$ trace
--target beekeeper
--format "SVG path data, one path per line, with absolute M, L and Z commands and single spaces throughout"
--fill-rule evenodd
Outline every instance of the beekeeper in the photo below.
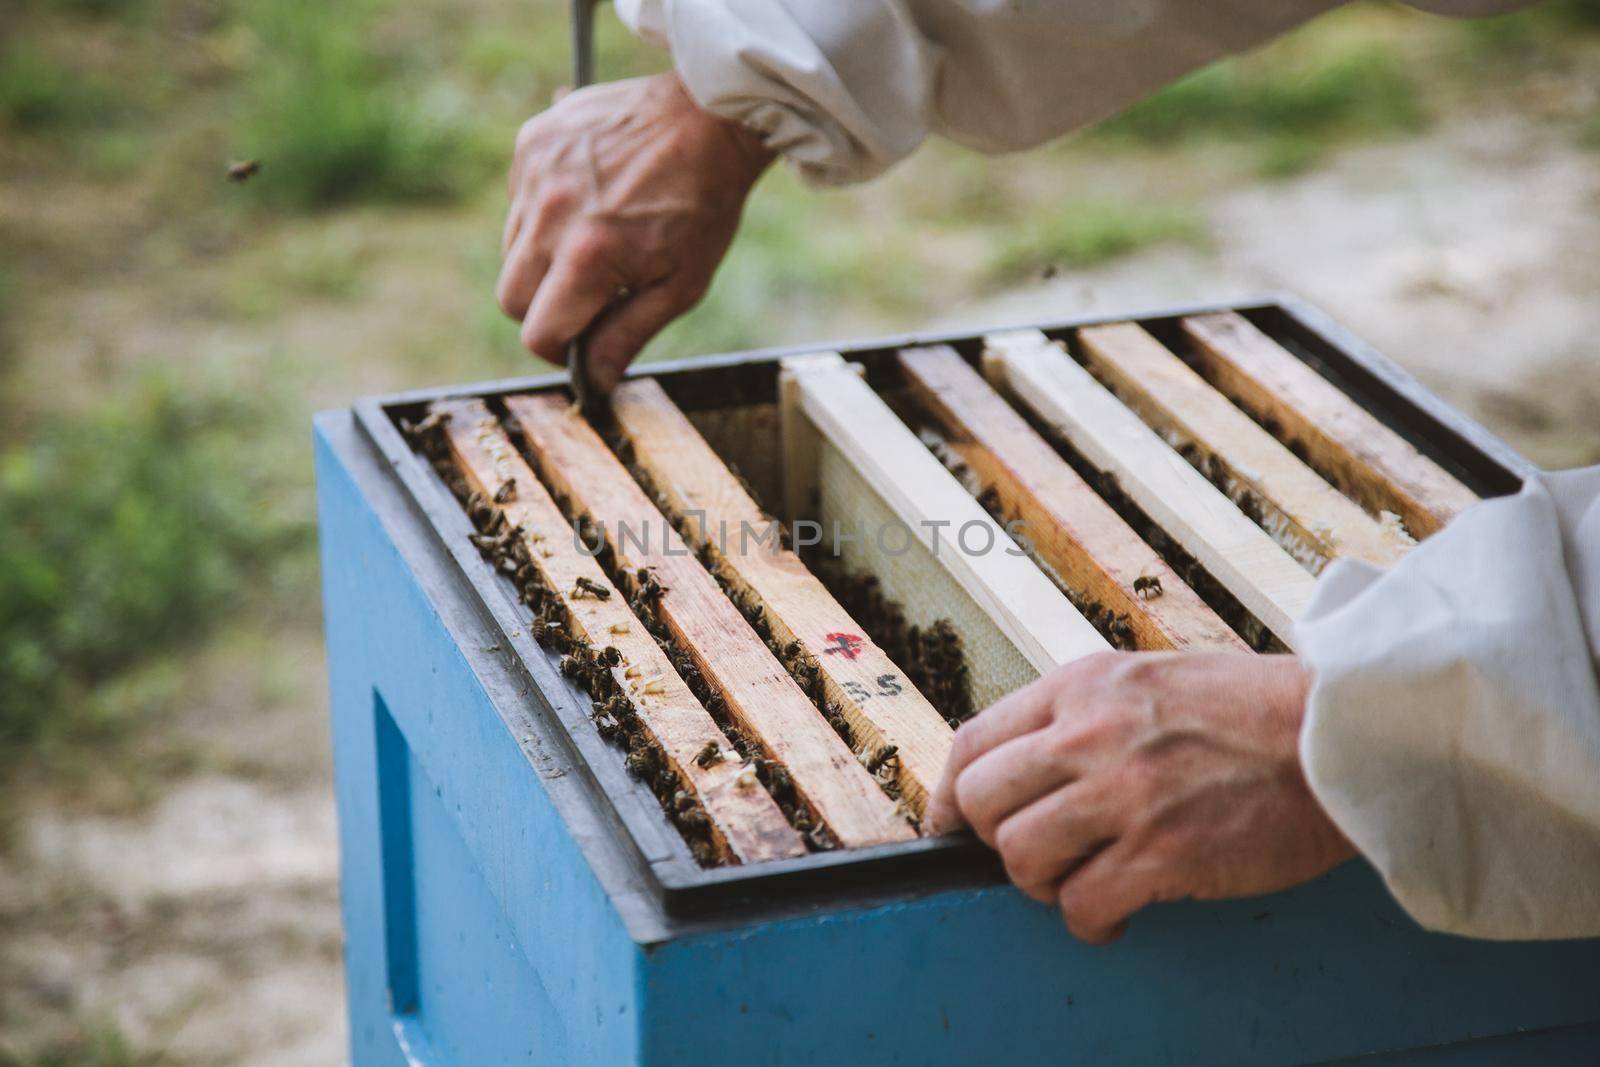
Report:
M 1425 927 L 1487 938 L 1600 936 L 1600 468 L 1534 478 L 1520 494 L 1474 507 L 1385 574 L 1354 560 L 1329 566 L 1297 634 L 1300 656 L 1128 653 L 1099 655 L 1063 667 L 990 707 L 958 731 L 951 765 L 928 810 L 936 829 L 967 825 L 999 851 L 1014 882 L 1030 896 L 1059 907 L 1072 933 L 1091 942 L 1115 938 L 1131 914 L 1152 901 L 1261 894 L 1313 879 L 1358 852 L 1376 866 L 1401 904 Z M 591 376 L 607 388 L 652 335 L 699 300 L 733 237 L 749 189 L 779 155 L 820 185 L 866 181 L 938 134 L 987 153 L 1027 148 L 1099 119 L 1176 77 L 1284 31 L 1337 4 L 1298 0 L 617 0 L 618 13 L 640 34 L 671 49 L 676 72 L 579 90 L 524 125 L 517 139 L 498 298 L 533 353 L 559 362 L 567 342 L 609 305 L 590 342 Z M 1434 0 L 1417 5 L 1450 14 L 1482 14 L 1519 4 Z

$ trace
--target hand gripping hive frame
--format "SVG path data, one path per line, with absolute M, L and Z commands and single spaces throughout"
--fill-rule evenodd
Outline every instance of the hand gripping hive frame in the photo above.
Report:
M 930 886 L 996 879 L 994 861 L 970 840 L 919 837 L 917 821 L 951 744 L 950 707 L 934 705 L 817 573 L 776 537 L 760 538 L 772 506 L 796 533 L 818 531 L 845 571 L 870 574 L 913 627 L 953 631 L 964 654 L 972 706 L 980 707 L 1054 666 L 1103 649 L 1288 648 L 1319 568 L 1344 555 L 1388 566 L 1480 496 L 1513 491 L 1529 468 L 1520 458 L 1307 307 L 1282 299 L 1117 319 L 751 354 L 644 367 L 618 391 L 605 438 L 573 411 L 556 378 L 365 401 L 356 412 L 526 668 L 532 699 L 561 732 L 632 844 L 656 896 L 671 913 L 890 882 Z M 400 428 L 422 425 L 431 464 L 408 445 Z M 894 526 L 894 552 L 875 532 Z

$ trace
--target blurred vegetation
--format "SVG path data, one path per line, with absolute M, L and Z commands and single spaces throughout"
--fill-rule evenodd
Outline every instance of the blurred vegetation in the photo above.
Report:
M 987 272 L 989 282 L 998 285 L 1018 283 L 1057 269 L 1087 267 L 1111 260 L 1154 244 L 1178 242 L 1194 245 L 1204 243 L 1204 229 L 1199 217 L 1192 212 L 1172 209 L 1152 209 L 1128 203 L 1073 200 L 1042 216 L 1035 226 L 996 244 Z
M 290 207 L 315 208 L 353 200 L 405 200 L 456 197 L 484 179 L 498 164 L 496 157 L 477 151 L 471 135 L 472 113 L 464 102 L 432 96 L 406 77 L 407 65 L 376 52 L 368 41 L 378 8 L 368 0 L 329 4 L 321 0 L 276 0 L 251 8 L 248 24 L 265 59 L 258 74 L 250 80 L 241 142 L 249 158 L 260 152 L 271 160 L 256 184 L 262 196 Z
M 1364 42 L 1357 45 L 1254 56 L 1216 64 L 1178 82 L 1102 125 L 1101 136 L 1162 145 L 1218 137 L 1250 142 L 1260 155 L 1262 170 L 1275 177 L 1303 170 L 1332 147 L 1359 137 L 1387 136 L 1415 131 L 1428 121 L 1416 80 L 1396 50 L 1379 42 Z
M 273 559 L 307 540 L 307 518 L 283 515 L 273 469 L 256 461 L 246 444 L 267 413 L 225 396 L 194 395 L 172 379 L 146 378 L 134 392 L 72 417 L 47 417 L 0 453 L 0 543 L 6 546 L 0 571 L 0 685 L 0 757 L 28 747 L 47 754 L 52 747 L 98 739 L 174 701 L 182 679 L 164 655 L 204 634 L 220 616 L 246 600 L 246 586 L 271 574 Z
M 6 125 L 23 132 L 79 127 L 102 114 L 112 106 L 113 97 L 108 88 L 97 80 L 85 78 L 41 51 L 19 43 L 0 54 L 0 117 Z
M 492 297 L 504 200 L 500 177 L 515 131 L 568 77 L 566 3 L 549 0 L 10 0 L 0 34 L 0 374 L 11 413 L 0 434 L 0 762 L 108 736 L 182 698 L 184 655 L 247 602 L 315 603 L 309 524 L 309 412 L 372 391 L 517 373 L 529 366 Z M 1164 242 L 1205 249 L 1205 192 L 1315 166 L 1350 144 L 1415 133 L 1445 109 L 1488 105 L 1525 77 L 1593 62 L 1600 0 L 1567 0 L 1502 18 L 1459 24 L 1369 3 L 1351 6 L 1257 52 L 1187 77 L 1088 134 L 995 163 L 937 144 L 878 183 L 853 191 L 812 191 L 781 168 L 763 180 L 729 259 L 704 303 L 650 346 L 657 357 L 916 326 L 977 291 L 1101 263 Z M 663 69 L 665 59 L 601 17 L 599 70 L 609 79 Z M 240 185 L 222 180 L 230 160 L 261 160 L 260 175 Z M 1594 114 L 1570 120 L 1575 136 L 1600 145 Z
M 163 1058 L 159 1055 L 139 1053 L 117 1027 L 105 1024 L 86 1024 L 72 1037 L 43 1045 L 24 1052 L 10 1052 L 0 1043 L 0 1067 L 151 1067 Z

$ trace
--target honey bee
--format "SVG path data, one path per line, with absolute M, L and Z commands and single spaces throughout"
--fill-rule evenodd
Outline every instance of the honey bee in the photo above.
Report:
M 885 744 L 864 761 L 867 772 L 875 774 L 888 763 L 897 757 L 898 747 L 892 744 Z
M 230 162 L 226 172 L 227 180 L 234 183 L 242 183 L 253 177 L 261 171 L 263 165 L 261 161 L 257 159 Z
M 1160 578 L 1152 575 L 1140 575 L 1134 579 L 1132 587 L 1137 597 L 1146 600 L 1152 600 L 1160 597 L 1164 592 Z
M 515 498 L 516 490 L 516 479 L 512 477 L 502 482 L 493 495 L 493 502 L 497 504 L 503 504 Z
M 585 576 L 580 575 L 575 580 L 574 589 L 570 595 L 574 599 L 579 599 L 586 594 L 600 600 L 609 600 L 611 593 L 609 588 Z

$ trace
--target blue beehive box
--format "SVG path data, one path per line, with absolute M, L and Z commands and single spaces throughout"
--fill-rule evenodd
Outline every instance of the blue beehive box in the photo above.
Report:
M 656 804 L 591 728 L 586 701 L 530 637 L 511 590 L 467 544 L 468 520 L 425 461 L 409 451 L 395 420 L 436 398 L 552 387 L 548 377 L 376 399 L 316 420 L 318 494 L 334 727 L 352 1059 L 357 1066 L 489 1067 L 500 1064 L 1307 1063 L 1366 1057 L 1360 1063 L 1600 1063 L 1600 942 L 1488 944 L 1425 933 L 1394 905 L 1371 869 L 1359 860 L 1304 888 L 1257 900 L 1153 907 L 1108 949 L 1074 943 L 1055 914 L 1007 887 L 994 860 L 971 840 L 925 840 L 735 868 L 701 869 Z M 1256 323 L 1483 492 L 1510 491 L 1529 468 L 1520 458 L 1309 308 L 1280 298 L 1241 306 Z M 777 351 L 650 367 L 682 395 L 702 396 L 727 445 L 751 452 L 772 443 Z M 871 370 L 906 343 L 949 343 L 970 352 L 970 337 L 895 338 L 839 349 Z M 1157 332 L 1180 311 L 1138 317 Z

